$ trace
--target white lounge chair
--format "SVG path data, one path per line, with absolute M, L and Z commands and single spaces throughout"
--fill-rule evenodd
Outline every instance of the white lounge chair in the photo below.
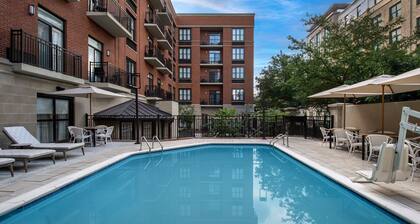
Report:
M 15 159 L 11 158 L 0 158 L 0 167 L 9 167 L 9 170 L 12 177 L 14 176 L 14 165 Z
M 395 153 L 395 146 L 389 144 L 383 143 L 380 150 L 377 164 L 375 164 L 372 170 L 361 170 L 356 172 L 358 176 L 351 181 L 360 183 L 367 182 L 383 182 L 388 183 L 392 181 Z
M 81 149 L 83 155 L 85 155 L 84 148 L 84 143 L 40 143 L 25 127 L 21 126 L 14 127 L 6 127 L 2 129 L 6 135 L 15 145 L 12 144 L 12 146 L 27 147 L 35 149 L 52 149 L 63 154 L 65 161 L 67 160 L 67 152 L 73 150 L 77 149 Z
M 367 143 L 368 141 L 369 148 L 369 152 L 368 161 L 370 161 L 375 152 L 379 152 L 381 147 L 383 143 L 389 143 L 393 140 L 388 136 L 384 135 L 372 134 L 374 135 L 368 135 L 366 138 Z
M 349 154 L 353 153 L 357 147 L 361 148 L 363 145 L 363 143 L 361 141 L 361 137 L 355 133 L 350 131 L 346 131 L 347 138 L 349 143 Z
M 51 158 L 54 164 L 55 164 L 55 150 L 41 149 L 1 149 L 0 147 L 0 158 L 11 158 L 17 161 L 19 161 L 23 162 L 25 172 L 29 171 L 28 170 L 28 164 L 30 161 L 42 158 Z
M 420 144 L 418 144 L 408 140 L 406 140 L 405 143 L 408 147 L 409 151 L 409 157 L 411 161 L 412 162 L 408 164 L 411 166 L 411 181 L 415 180 L 414 179 L 414 175 L 420 164 Z

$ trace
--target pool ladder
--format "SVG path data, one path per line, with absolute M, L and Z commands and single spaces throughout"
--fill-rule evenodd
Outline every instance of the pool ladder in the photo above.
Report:
M 152 141 L 152 145 L 150 145 L 150 144 L 145 136 L 143 136 L 141 137 L 140 146 L 140 151 L 142 150 L 142 146 L 144 141 L 146 145 L 149 149 L 149 152 L 152 152 L 150 151 L 154 148 L 155 140 L 160 146 L 162 152 L 164 150 L 164 148 L 160 140 L 157 136 L 153 136 Z
M 283 141 L 283 145 L 287 146 L 288 148 L 289 146 L 289 137 L 287 131 L 286 133 L 277 135 L 276 137 L 272 139 L 269 143 L 271 145 L 275 145 L 278 141 L 282 140 Z

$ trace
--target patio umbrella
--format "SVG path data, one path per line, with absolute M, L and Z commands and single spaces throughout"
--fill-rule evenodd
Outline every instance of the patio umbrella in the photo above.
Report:
M 92 86 L 85 86 L 87 87 L 82 87 L 64 90 L 51 93 L 49 94 L 53 95 L 57 95 L 75 97 L 82 97 L 89 98 L 89 116 L 92 117 L 92 98 L 120 98 L 129 97 L 119 94 L 118 94 Z
M 336 87 L 310 96 L 308 98 L 326 99 L 343 98 L 343 128 L 345 128 L 346 116 L 346 99 L 349 98 L 355 98 L 362 97 L 371 96 L 371 94 L 357 93 L 347 93 L 339 92 L 343 89 L 348 87 L 350 85 L 343 85 Z
M 381 75 L 372 78 L 352 85 L 344 88 L 337 92 L 343 93 L 352 94 L 362 93 L 374 95 L 381 95 L 381 130 L 384 134 L 384 119 L 385 107 L 384 109 L 385 101 L 385 95 L 400 93 L 415 91 L 420 89 L 420 84 L 409 84 L 405 85 L 395 84 L 397 85 L 391 84 L 385 84 L 386 82 L 395 78 L 395 76 L 387 75 Z
M 386 80 L 380 84 L 391 85 L 420 85 L 420 68 L 418 68 L 413 70 L 412 70 L 394 77 Z

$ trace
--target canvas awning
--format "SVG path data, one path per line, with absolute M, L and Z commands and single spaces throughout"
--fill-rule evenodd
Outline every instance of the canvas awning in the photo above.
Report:
M 94 114 L 94 119 L 136 119 L 136 104 L 135 100 L 131 100 L 118 105 L 117 105 Z M 168 120 L 172 119 L 172 115 L 163 111 L 152 105 L 141 102 L 138 102 L 139 120 L 146 120 L 163 119 Z

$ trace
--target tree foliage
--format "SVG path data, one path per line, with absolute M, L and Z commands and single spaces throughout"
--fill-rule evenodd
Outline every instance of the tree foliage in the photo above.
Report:
M 398 41 L 390 41 L 390 32 L 402 24 L 404 19 L 400 18 L 386 24 L 384 22 L 378 23 L 369 15 L 351 20 L 346 24 L 327 21 L 323 17 L 315 16 L 306 20 L 307 25 L 323 27 L 324 36 L 322 41 L 317 44 L 309 41 L 288 37 L 291 42 L 289 47 L 293 54 L 281 54 L 273 56 L 268 66 L 262 71 L 260 76 L 257 80 L 259 92 L 257 99 L 257 106 L 267 106 L 279 108 L 316 105 L 327 103 L 324 101 L 309 101 L 307 97 L 312 94 L 344 84 L 352 84 L 376 76 L 384 74 L 396 75 L 420 66 L 420 58 L 414 49 L 419 37 L 414 33 L 407 37 L 403 37 Z

